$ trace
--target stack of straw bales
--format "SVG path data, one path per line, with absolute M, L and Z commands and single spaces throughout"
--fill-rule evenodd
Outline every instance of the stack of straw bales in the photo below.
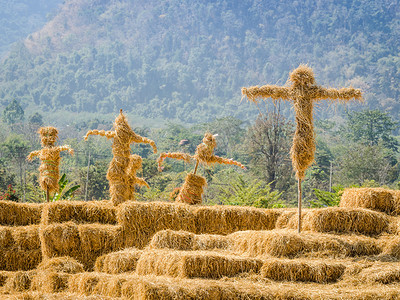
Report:
M 136 270 L 137 274 L 142 275 L 154 274 L 155 275 L 165 275 L 173 277 L 190 278 L 208 278 L 213 279 L 236 276 L 242 273 L 247 273 L 252 272 L 257 273 L 260 269 L 263 263 L 260 259 L 248 258 L 210 251 L 185 251 L 163 250 L 149 250 L 142 253 L 138 261 Z
M 11 226 L 26 226 L 30 225 L 39 224 L 41 220 L 41 214 L 43 206 L 42 204 L 17 203 L 10 201 L 0 201 L 0 225 Z
M 135 248 L 128 248 L 123 250 L 106 254 L 97 258 L 94 269 L 96 272 L 100 272 L 112 274 L 116 274 L 128 272 L 134 272 L 136 268 L 137 262 L 141 255 L 143 251 Z

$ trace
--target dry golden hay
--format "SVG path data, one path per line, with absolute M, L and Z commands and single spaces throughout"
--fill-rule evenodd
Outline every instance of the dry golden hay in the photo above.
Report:
M 16 246 L 4 249 L 0 249 L 0 270 L 11 271 L 26 271 L 30 270 L 35 269 L 38 264 L 42 261 L 42 254 L 41 249 L 29 250 L 21 250 Z
M 147 188 L 151 188 L 150 187 L 146 181 L 142 178 L 136 176 L 138 169 L 139 171 L 142 167 L 142 159 L 139 155 L 133 154 L 135 155 L 130 155 L 130 159 L 128 167 L 126 172 L 127 174 L 127 180 L 128 190 L 127 199 L 132 200 L 134 200 L 135 189 L 135 185 L 142 186 L 146 186 Z
M 351 188 L 349 189 L 345 189 L 341 197 L 340 207 L 359 208 L 365 208 L 373 210 L 380 211 L 388 213 L 392 213 L 398 209 L 394 204 L 394 200 L 393 191 L 381 188 Z
M 24 271 L 12 272 L 8 277 L 6 280 L 3 289 L 9 293 L 17 292 L 21 292 L 29 290 L 31 286 L 32 279 L 36 272 L 36 271 L 31 270 L 33 271 Z
M 168 152 L 169 153 L 161 153 L 158 159 L 157 160 L 158 166 L 158 170 L 161 172 L 163 169 L 162 165 L 163 161 L 167 158 L 177 159 L 178 160 L 182 160 L 186 162 L 187 163 L 189 163 L 192 158 L 189 154 L 177 152 L 172 153 Z
M 115 206 L 129 199 L 131 190 L 128 186 L 129 175 L 127 172 L 130 161 L 130 145 L 133 143 L 147 143 L 151 145 L 155 154 L 157 151 L 154 141 L 136 134 L 129 125 L 126 118 L 120 109 L 120 115 L 115 119 L 114 126 L 114 131 L 94 130 L 88 131 L 84 139 L 87 140 L 89 135 L 96 135 L 105 136 L 109 139 L 113 138 L 113 143 L 112 148 L 113 158 L 110 163 L 107 175 L 110 185 L 110 192 L 111 200 Z
M 400 260 L 400 237 L 396 236 L 388 235 L 389 236 L 384 236 L 380 238 L 380 240 L 383 250 L 383 255 L 388 255 L 397 259 Z
M 176 199 L 177 202 L 185 203 L 190 204 L 202 204 L 202 196 L 204 189 L 207 185 L 206 179 L 204 177 L 190 173 L 188 173 L 186 177 L 185 181 L 183 185 L 180 189 L 179 193 Z
M 335 235 L 306 232 L 300 235 L 295 230 L 285 229 L 277 229 L 268 231 L 241 231 L 228 235 L 229 249 L 236 254 L 254 257 L 266 257 L 270 256 L 279 257 L 286 257 L 290 258 L 310 255 L 324 257 L 327 255 L 335 257 L 375 255 L 383 252 L 377 240 L 368 237 L 350 236 L 335 236 Z
M 178 230 L 184 230 L 192 232 L 195 232 L 196 229 L 194 217 L 193 207 L 184 204 L 160 202 L 155 202 L 147 203 L 130 201 L 121 205 L 117 211 L 117 217 L 118 223 L 122 225 L 124 229 L 125 239 L 125 247 L 133 247 L 141 249 L 145 247 L 156 232 L 167 229 Z
M 26 159 L 31 160 L 35 157 L 39 156 L 41 163 L 39 170 L 40 172 L 39 183 L 43 191 L 48 191 L 51 195 L 59 190 L 59 184 L 58 186 L 59 176 L 60 152 L 64 151 L 68 151 L 73 156 L 73 150 L 68 145 L 62 146 L 56 146 L 55 144 L 58 137 L 58 130 L 53 127 L 41 127 L 38 132 L 41 137 L 41 141 L 43 148 L 40 150 L 31 152 Z
M 94 273 L 93 272 L 89 273 L 82 273 L 74 274 L 70 277 L 68 282 L 69 292 L 71 292 L 89 296 L 93 294 L 94 290 L 100 279 L 102 275 L 98 273 Z
M 42 204 L 20 203 L 16 203 L 12 201 L 0 201 L 0 225 L 13 226 L 24 226 L 36 224 L 39 224 L 41 220 L 41 215 L 43 206 Z
M 53 272 L 74 274 L 76 273 L 83 272 L 83 265 L 73 258 L 68 256 L 64 256 L 66 257 L 57 257 L 49 259 L 43 261 L 37 266 L 37 270 L 40 271 L 53 271 Z
M 344 265 L 336 263 L 328 263 L 320 261 L 300 260 L 274 259 L 270 259 L 265 262 L 260 271 L 262 276 L 276 281 L 297 281 L 306 282 L 329 283 L 336 282 L 343 274 L 346 268 Z
M 33 276 L 31 284 L 31 290 L 34 290 L 46 293 L 57 293 L 68 290 L 68 281 L 71 274 L 65 273 L 61 273 L 55 272 L 51 270 L 47 270 L 45 271 L 37 271 L 35 275 Z
M 298 227 L 298 217 L 297 210 L 288 210 L 290 211 L 285 211 L 281 214 L 276 223 L 276 228 L 280 228 L 297 229 Z M 302 220 L 304 220 L 304 219 L 307 214 L 316 209 L 303 209 L 302 212 Z
M 195 208 L 196 233 L 219 234 L 229 234 L 237 231 L 250 230 L 269 230 L 275 228 L 275 225 L 278 218 L 283 211 L 278 209 L 262 209 L 251 207 L 229 206 L 202 206 Z
M 228 245 L 228 240 L 226 236 L 205 234 L 201 234 L 199 235 L 185 231 L 162 230 L 156 233 L 151 240 L 149 244 L 149 249 L 165 249 L 163 248 L 178 250 L 206 250 L 223 249 L 227 249 Z
M 223 254 L 218 252 L 208 251 L 185 251 L 163 250 L 148 250 L 143 252 L 137 263 L 136 272 L 139 275 L 165 275 L 173 277 L 188 278 L 206 278 L 215 279 L 225 277 L 231 277 L 236 276 L 242 273 L 257 273 L 260 269 L 263 263 L 261 260 L 254 258 L 247 258 L 238 256 Z
M 304 179 L 306 169 L 313 163 L 316 146 L 315 145 L 315 137 L 313 121 L 313 114 L 314 102 L 324 99 L 339 100 L 343 102 L 347 102 L 353 98 L 357 100 L 361 100 L 361 90 L 350 88 L 343 88 L 338 90 L 329 88 L 327 89 L 316 85 L 313 70 L 309 67 L 305 65 L 301 65 L 290 73 L 289 80 L 292 86 L 286 87 L 282 87 L 271 85 L 267 85 L 260 87 L 255 86 L 247 88 L 242 88 L 242 94 L 247 97 L 250 101 L 256 102 L 257 98 L 267 98 L 287 100 L 291 99 L 296 113 L 295 119 L 297 124 L 293 140 L 293 144 L 290 152 L 291 154 L 293 167 L 296 172 L 296 179 Z
M 361 208 L 328 207 L 328 208 L 319 209 L 311 211 L 304 217 L 304 229 L 313 231 L 322 232 L 353 233 L 358 233 L 368 235 L 378 235 L 388 230 L 389 222 L 389 218 L 386 214 Z
M 142 251 L 135 248 L 129 248 L 116 252 L 108 253 L 97 258 L 94 269 L 96 272 L 100 272 L 112 274 L 116 274 L 128 272 L 134 272 L 136 268 L 137 262 L 141 255 Z
M 62 223 L 72 221 L 78 224 L 93 223 L 112 224 L 116 224 L 116 209 L 110 201 L 90 201 L 86 202 L 82 201 L 57 201 L 55 202 L 44 204 L 42 215 L 42 224 L 46 225 L 56 223 Z
M 400 264 L 390 264 L 378 262 L 375 262 L 372 266 L 368 268 L 364 268 L 360 273 L 360 279 L 364 282 L 368 282 L 386 284 L 390 284 L 400 282 Z
M 64 292 L 53 293 L 49 293 L 37 291 L 27 291 L 29 292 L 14 293 L 7 295 L 1 295 L 1 300 L 115 300 L 115 298 L 111 297 L 95 295 L 89 296 L 80 295 Z

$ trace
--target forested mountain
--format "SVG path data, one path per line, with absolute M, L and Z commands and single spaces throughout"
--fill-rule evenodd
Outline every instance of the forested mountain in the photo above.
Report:
M 48 0 L 9 0 L 5 1 L 0 1 L 0 28 L 2 29 L 0 33 L 0 58 L 3 57 L 10 48 L 11 44 L 26 38 L 32 32 L 40 29 L 47 22 L 46 18 L 52 16 L 58 6 L 63 1 L 59 0 L 46 1 Z
M 119 108 L 150 118 L 167 118 L 193 123 L 230 115 L 243 119 L 255 119 L 256 107 L 240 102 L 242 86 L 270 83 L 285 84 L 289 71 L 306 62 L 314 69 L 318 84 L 336 87 L 350 85 L 363 89 L 367 107 L 382 109 L 397 117 L 400 109 L 400 4 L 398 0 L 298 0 L 267 1 L 255 0 L 228 1 L 128 0 L 66 0 L 56 16 L 39 31 L 32 34 L 17 49 L 12 52 L 0 67 L 0 104 L 4 107 L 14 98 L 21 102 L 25 109 L 48 111 L 61 110 L 76 112 L 117 112 Z

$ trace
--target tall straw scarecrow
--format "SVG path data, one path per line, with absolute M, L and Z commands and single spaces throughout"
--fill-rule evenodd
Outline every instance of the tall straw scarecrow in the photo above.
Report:
M 293 144 L 290 152 L 292 160 L 292 164 L 295 171 L 298 182 L 298 200 L 299 218 L 298 231 L 301 232 L 301 202 L 302 198 L 301 189 L 301 183 L 305 176 L 306 169 L 313 163 L 316 147 L 313 120 L 313 114 L 314 102 L 325 99 L 338 100 L 343 102 L 347 102 L 353 98 L 357 100 L 362 100 L 361 90 L 352 88 L 343 88 L 339 89 L 325 88 L 316 85 L 313 70 L 309 67 L 305 65 L 301 65 L 290 73 L 289 80 L 292 86 L 286 87 L 282 87 L 273 85 L 255 86 L 247 88 L 242 88 L 242 94 L 248 98 L 252 102 L 257 103 L 257 98 L 271 98 L 274 100 L 282 99 L 283 100 L 291 100 L 295 110 L 296 129 L 293 140 Z
M 72 156 L 74 151 L 68 145 L 60 146 L 55 146 L 58 136 L 58 130 L 53 127 L 41 127 L 38 132 L 41 137 L 41 143 L 43 148 L 40 150 L 34 151 L 29 154 L 27 158 L 29 161 L 38 156 L 42 163 L 39 168 L 40 174 L 39 179 L 39 183 L 42 190 L 46 192 L 46 200 L 48 203 L 50 199 L 50 195 L 52 195 L 59 190 L 59 172 L 60 156 L 60 152 L 64 151 L 68 151 Z
M 194 156 L 184 153 L 161 153 L 158 159 L 158 167 L 159 171 L 162 171 L 162 163 L 167 157 L 170 158 L 181 160 L 188 162 L 192 159 L 196 160 L 195 168 L 193 173 L 188 173 L 176 199 L 179 202 L 184 202 L 190 204 L 200 204 L 202 201 L 202 196 L 204 188 L 206 185 L 206 179 L 200 175 L 196 175 L 199 163 L 206 165 L 211 165 L 216 163 L 223 164 L 235 165 L 245 169 L 245 167 L 239 162 L 214 155 L 214 150 L 217 144 L 215 139 L 216 135 L 213 135 L 207 131 L 204 136 L 202 143 L 198 145 Z
M 132 171 L 135 167 L 135 158 L 131 159 L 130 150 L 131 143 L 146 143 L 152 146 L 154 153 L 156 153 L 157 149 L 154 141 L 136 134 L 129 125 L 126 118 L 120 109 L 120 115 L 115 119 L 114 126 L 114 131 L 94 130 L 88 131 L 84 139 L 87 140 L 89 135 L 98 135 L 107 137 L 109 139 L 113 139 L 112 149 L 113 157 L 112 162 L 111 160 L 107 174 L 107 179 L 109 180 L 111 200 L 115 206 L 128 200 L 132 197 L 132 188 L 128 185 L 132 182 Z M 129 170 L 131 174 L 127 174 Z

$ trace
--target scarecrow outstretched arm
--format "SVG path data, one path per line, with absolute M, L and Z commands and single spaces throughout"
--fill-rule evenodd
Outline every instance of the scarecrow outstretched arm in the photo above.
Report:
M 153 152 L 156 153 L 157 153 L 157 148 L 154 141 L 149 139 L 145 137 L 141 137 L 140 135 L 135 134 L 133 140 L 133 142 L 138 143 L 145 143 L 150 144 L 153 149 Z
M 68 145 L 64 145 L 66 146 L 59 146 L 58 149 L 60 152 L 64 151 L 68 151 L 70 155 L 73 155 L 74 154 L 74 150 Z
M 179 160 L 183 160 L 188 163 L 191 159 L 192 158 L 189 154 L 176 152 L 177 153 L 161 153 L 158 159 L 157 158 L 158 165 L 158 169 L 161 173 L 162 169 L 162 164 L 163 162 L 167 157 Z
M 243 169 L 246 169 L 246 167 L 239 162 L 235 161 L 232 159 L 228 159 L 224 158 L 214 155 L 213 155 L 209 161 L 207 162 L 211 164 L 214 163 L 222 164 L 235 165 Z
M 250 101 L 255 102 L 257 102 L 256 99 L 261 98 L 271 98 L 275 100 L 282 99 L 287 101 L 290 97 L 290 89 L 287 87 L 282 87 L 274 85 L 265 85 L 260 87 L 256 86 L 248 87 L 243 87 L 241 91 L 242 91 L 242 95 L 247 97 Z
M 147 188 L 151 188 L 150 187 L 146 181 L 142 178 L 136 178 L 135 180 L 135 184 L 136 184 L 140 186 L 146 186 Z
M 354 98 L 354 99 L 358 100 L 362 100 L 362 94 L 360 89 L 350 88 L 343 88 L 339 89 L 329 88 L 321 88 L 320 86 L 316 92 L 314 97 L 316 98 L 314 99 L 329 99 L 343 101 L 348 101 Z
M 34 151 L 29 154 L 27 158 L 27 160 L 31 161 L 32 160 L 37 156 L 39 156 L 41 152 L 41 150 L 36 150 L 38 151 Z
M 109 139 L 114 138 L 116 135 L 115 131 L 93 130 L 89 130 L 84 138 L 86 140 L 87 140 L 89 135 L 95 135 L 106 136 L 108 140 Z

